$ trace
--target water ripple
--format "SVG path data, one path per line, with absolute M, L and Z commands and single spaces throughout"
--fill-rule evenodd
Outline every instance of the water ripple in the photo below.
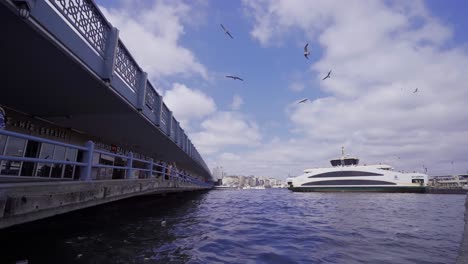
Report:
M 1 263 L 8 263 L 20 259 L 29 259 L 31 263 L 347 263 L 454 263 L 463 232 L 464 195 L 345 193 L 294 193 L 287 190 L 272 189 L 242 191 L 216 190 L 206 193 L 160 198 L 150 197 L 128 200 L 56 217 L 0 233 L 0 245 L 2 249 Z

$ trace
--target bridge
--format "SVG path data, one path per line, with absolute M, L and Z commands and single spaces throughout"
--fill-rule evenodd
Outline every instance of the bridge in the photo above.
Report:
M 1 0 L 0 5 L 0 22 L 4 28 L 0 48 L 2 52 L 1 69 L 0 106 L 6 111 L 6 128 L 0 131 L 0 229 L 70 211 L 134 196 L 208 189 L 212 187 L 212 176 L 203 159 L 143 70 L 138 64 L 119 37 L 119 30 L 111 25 L 103 15 L 93 0 Z

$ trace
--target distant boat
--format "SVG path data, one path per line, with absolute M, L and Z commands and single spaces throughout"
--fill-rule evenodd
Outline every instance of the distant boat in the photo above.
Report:
M 330 160 L 332 168 L 324 168 L 306 169 L 303 174 L 296 177 L 291 177 L 287 179 L 288 190 L 302 192 L 342 192 L 346 191 L 363 192 L 425 192 L 428 182 L 428 175 L 420 173 L 405 173 L 394 171 L 392 167 L 388 165 L 359 165 L 359 158 L 345 156 L 343 148 L 341 158 Z

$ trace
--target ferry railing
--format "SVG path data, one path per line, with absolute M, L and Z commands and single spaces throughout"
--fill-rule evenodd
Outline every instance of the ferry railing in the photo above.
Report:
M 10 137 L 27 140 L 26 142 L 34 141 L 43 144 L 47 144 L 68 148 L 83 152 L 83 161 L 78 161 L 66 160 L 65 155 L 63 159 L 50 159 L 44 158 L 4 155 L 1 151 L 0 160 L 0 175 L 3 176 L 2 172 L 7 162 L 20 162 L 22 167 L 23 162 L 33 163 L 35 169 L 40 164 L 45 164 L 70 165 L 80 167 L 79 177 L 72 176 L 71 178 L 64 178 L 63 172 L 60 178 L 54 178 L 50 175 L 47 177 L 28 175 L 29 176 L 21 175 L 21 168 L 16 176 L 22 179 L 39 179 L 70 180 L 75 179 L 84 181 L 107 180 L 114 180 L 98 177 L 98 171 L 96 171 L 96 177 L 92 177 L 93 169 L 98 169 L 102 168 L 111 169 L 118 169 L 126 171 L 124 179 L 158 179 L 172 183 L 172 187 L 186 187 L 191 186 L 210 187 L 210 184 L 200 181 L 188 174 L 181 171 L 164 161 L 155 162 L 151 159 L 147 160 L 134 157 L 132 151 L 126 155 L 110 152 L 94 148 L 94 143 L 90 141 L 86 142 L 86 146 L 80 146 L 56 141 L 35 136 L 4 130 L 0 130 L 0 136 Z M 94 156 L 101 154 L 125 160 L 125 166 L 100 164 L 95 162 Z M 135 161 L 145 166 L 139 167 L 134 166 Z
M 187 135 L 182 131 L 173 131 L 173 122 L 178 123 L 173 117 L 171 112 L 164 103 L 162 97 L 157 93 L 148 79 L 147 74 L 139 65 L 119 37 L 119 30 L 111 25 L 100 10 L 94 0 L 7 0 L 7 2 L 20 8 L 27 8 L 29 13 L 29 20 L 34 20 L 34 25 L 39 25 L 47 30 L 47 34 L 52 36 L 106 83 L 120 94 L 131 104 L 151 121 L 162 133 L 166 135 L 184 152 L 209 173 L 209 169 L 193 145 L 189 144 L 189 148 L 182 148 L 179 139 Z

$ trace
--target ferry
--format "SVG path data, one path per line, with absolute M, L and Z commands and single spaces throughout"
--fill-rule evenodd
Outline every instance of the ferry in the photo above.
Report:
M 390 165 L 359 165 L 359 159 L 355 157 L 349 157 L 344 154 L 344 148 L 342 148 L 342 157 L 330 160 L 332 167 L 326 168 L 316 168 L 304 170 L 303 174 L 295 177 L 291 177 L 287 179 L 288 190 L 299 192 L 400 192 L 425 193 L 428 183 L 428 175 L 420 173 L 406 173 L 395 171 Z

